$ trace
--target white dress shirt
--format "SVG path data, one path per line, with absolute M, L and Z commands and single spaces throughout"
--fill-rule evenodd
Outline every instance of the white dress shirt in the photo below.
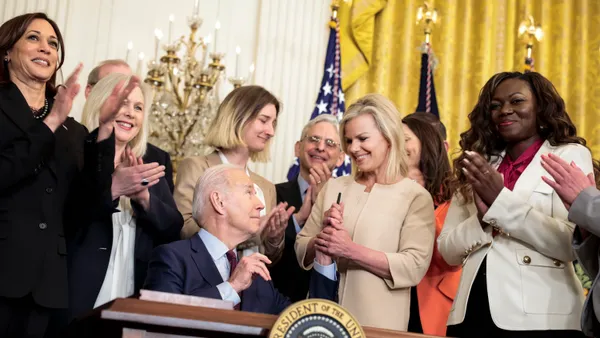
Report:
M 223 282 L 217 285 L 217 288 L 223 300 L 229 301 L 233 302 L 234 306 L 242 302 L 239 296 L 228 281 L 230 277 L 230 265 L 226 255 L 229 250 L 225 244 L 209 232 L 202 228 L 198 233 L 218 270 Z M 323 266 L 319 264 L 315 260 L 314 270 L 331 280 L 336 280 L 336 269 L 334 264 Z M 234 251 L 237 257 L 237 252 L 235 249 Z
M 133 296 L 134 290 L 134 256 L 136 225 L 131 209 L 127 209 L 112 214 L 112 220 L 113 238 L 110 258 L 105 277 L 101 288 L 93 308 L 95 308 L 117 298 Z

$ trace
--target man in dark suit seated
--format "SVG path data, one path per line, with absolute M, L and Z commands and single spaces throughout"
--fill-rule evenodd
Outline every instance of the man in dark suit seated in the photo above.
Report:
M 85 90 L 85 97 L 87 98 L 95 84 L 99 82 L 103 78 L 108 75 L 114 73 L 120 73 L 128 75 L 132 75 L 132 71 L 129 65 L 124 60 L 118 59 L 114 59 L 112 60 L 106 60 L 101 62 L 89 73 Z M 149 143 L 148 142 L 146 153 L 143 157 L 144 163 L 156 162 L 165 167 L 165 179 L 172 194 L 174 189 L 172 164 L 169 154 L 161 149 Z M 118 185 L 119 182 L 112 182 Z
M 290 300 L 275 289 L 266 265 L 271 263 L 267 257 L 259 253 L 243 257 L 238 262 L 238 254 L 235 249 L 237 245 L 249 239 L 261 230 L 266 224 L 261 224 L 260 212 L 264 207 L 256 195 L 252 181 L 242 169 L 227 163 L 207 169 L 197 184 L 194 192 L 193 205 L 193 218 L 202 226 L 198 234 L 189 239 L 175 242 L 157 247 L 152 254 L 144 289 L 227 300 L 233 302 L 235 308 L 250 312 L 277 314 L 291 304 Z M 337 292 L 337 286 L 335 268 L 330 257 L 319 255 L 315 260 L 315 268 L 311 280 L 311 297 L 334 300 Z
M 317 194 L 331 176 L 332 170 L 344 162 L 344 154 L 341 150 L 339 132 L 339 125 L 335 116 L 328 114 L 323 114 L 308 122 L 302 131 L 300 140 L 295 143 L 295 154 L 298 158 L 300 169 L 299 175 L 291 181 L 276 184 L 277 202 L 287 202 L 289 206 L 294 206 L 298 211 L 290 217 L 285 232 L 285 245 L 281 260 L 270 268 L 271 273 L 275 287 L 294 302 L 306 299 L 309 286 L 310 272 L 301 268 L 298 264 L 294 248 L 297 233 L 301 230 L 310 214 L 312 206 L 316 199 Z

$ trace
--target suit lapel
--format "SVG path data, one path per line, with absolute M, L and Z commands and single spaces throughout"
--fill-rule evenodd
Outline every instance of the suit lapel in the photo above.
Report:
M 551 153 L 553 148 L 548 141 L 545 141 L 536 154 L 530 163 L 523 172 L 517 181 L 513 190 L 517 194 L 528 200 L 531 195 L 541 183 L 549 188 L 545 190 L 551 191 L 551 188 L 540 178 L 544 175 L 547 174 L 541 165 L 541 155 Z
M 59 126 L 55 133 L 55 147 L 56 151 L 55 154 L 59 157 L 63 158 L 68 154 L 69 150 L 69 135 L 68 130 L 65 129 L 65 124 Z M 48 161 L 47 165 L 51 172 L 56 176 L 58 171 L 57 166 L 62 164 L 57 163 L 57 158 L 53 157 Z
M 282 196 L 281 200 L 288 202 L 288 206 L 294 206 L 297 212 L 302 205 L 302 198 L 299 185 L 297 179 L 294 180 L 286 182 L 281 191 L 283 196 Z M 297 234 L 293 220 L 290 219 L 286 228 L 286 237 L 290 239 L 294 242 Z
M 190 239 L 191 250 L 193 251 L 192 256 L 198 270 L 198 271 L 209 284 L 214 287 L 223 282 L 219 272 L 203 242 L 201 238 L 196 234 Z

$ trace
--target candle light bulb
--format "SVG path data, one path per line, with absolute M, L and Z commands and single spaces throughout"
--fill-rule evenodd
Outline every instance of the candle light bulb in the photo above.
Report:
M 249 72 L 251 76 L 253 74 L 255 70 L 255 66 L 254 63 L 252 63 L 249 68 Z
M 174 20 L 175 18 L 173 14 L 170 14 L 169 17 L 169 24 L 168 39 L 168 43 L 170 44 L 172 40 L 172 36 L 173 26 Z
M 129 61 L 129 55 L 131 51 L 133 48 L 133 42 L 131 41 L 129 41 L 127 45 L 127 49 L 126 53 L 125 62 L 128 63 Z
M 212 37 L 210 34 L 208 35 L 204 38 L 204 43 L 206 44 L 210 44 L 211 42 Z
M 241 51 L 241 49 L 238 44 L 238 46 L 236 46 L 236 55 L 235 72 L 235 77 L 238 78 L 239 76 L 239 58 Z
M 159 29 L 155 29 L 154 34 L 155 32 L 155 36 L 157 40 L 161 40 L 163 36 L 163 34 L 161 30 Z
M 217 18 L 216 24 L 215 22 L 214 40 L 213 49 L 213 53 L 216 53 L 217 51 L 217 41 L 218 31 L 220 30 L 221 26 L 220 22 Z
M 136 71 L 136 75 L 141 76 L 142 74 L 143 65 L 143 61 L 145 56 L 143 52 L 140 52 L 138 55 L 138 61 Z
M 196 15 L 196 17 L 199 13 L 199 0 L 195 0 L 194 6 L 193 15 Z

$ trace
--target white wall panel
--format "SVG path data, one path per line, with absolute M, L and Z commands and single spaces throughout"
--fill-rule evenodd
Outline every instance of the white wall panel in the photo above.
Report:
M 260 9 L 259 29 L 257 47 L 257 64 L 256 83 L 264 86 L 275 94 L 283 102 L 283 109 L 279 119 L 276 134 L 271 152 L 271 163 L 252 163 L 252 169 L 276 183 L 284 181 L 294 156 L 294 142 L 299 139 L 302 127 L 308 120 L 313 109 L 322 75 L 328 29 L 328 19 L 330 15 L 329 0 L 263 0 Z
M 218 50 L 226 53 L 225 64 L 230 66 L 227 71 L 227 77 L 234 74 L 235 48 L 238 44 L 242 51 L 240 59 L 240 74 L 247 74 L 250 63 L 255 63 L 256 67 L 253 82 L 272 91 L 283 102 L 283 110 L 279 120 L 270 163 L 251 164 L 252 169 L 274 182 L 282 182 L 293 159 L 293 146 L 312 111 L 321 77 L 328 30 L 327 24 L 330 13 L 329 0 L 200 0 L 200 16 L 205 20 L 199 31 L 201 37 L 209 34 L 214 37 L 214 28 L 218 10 L 221 23 L 218 39 Z M 65 79 L 80 61 L 85 65 L 80 81 L 84 85 L 89 71 L 100 61 L 113 58 L 125 58 L 127 42 L 133 40 L 134 48 L 128 60 L 132 68 L 136 68 L 138 53 L 144 52 L 147 60 L 154 55 L 154 28 L 162 29 L 166 40 L 168 33 L 168 15 L 173 14 L 176 19 L 174 26 L 174 38 L 188 33 L 187 18 L 192 12 L 194 0 L 84 0 L 0 0 L 0 22 L 6 21 L 14 16 L 33 11 L 44 11 L 57 22 L 65 39 L 66 55 L 63 71 Z M 81 92 L 74 105 L 71 116 L 79 119 L 85 101 Z M 226 82 L 219 93 L 222 99 L 232 88 Z

